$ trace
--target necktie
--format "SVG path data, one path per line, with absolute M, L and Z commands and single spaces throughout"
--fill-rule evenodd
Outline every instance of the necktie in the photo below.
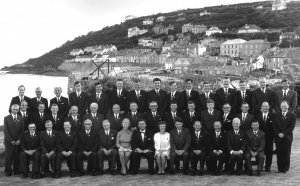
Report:
M 48 131 L 48 136 L 51 137 L 51 133 L 52 132 Z
M 22 117 L 25 118 L 26 116 L 26 114 L 24 113 L 22 113 Z
M 172 113 L 173 117 L 173 121 L 175 119 L 176 115 L 175 113 Z
M 21 101 L 24 101 L 24 97 L 22 95 L 21 97 Z
M 285 117 L 285 113 L 283 111 L 282 115 L 284 119 Z
M 196 136 L 198 140 L 199 138 L 199 132 L 196 132 Z
M 122 96 L 121 95 L 121 91 L 119 89 L 118 91 L 118 97 Z
M 188 90 L 186 91 L 187 97 L 190 97 L 190 93 L 189 92 L 191 91 Z
M 228 95 L 228 89 L 226 88 L 225 90 L 225 94 Z
M 86 131 L 86 133 L 89 137 L 89 131 Z
M 153 113 L 153 117 L 155 118 L 156 117 L 156 113 L 154 111 Z
M 242 121 L 245 121 L 246 116 L 247 115 L 243 113 Z
M 190 118 L 192 119 L 194 114 L 191 112 L 190 113 Z
M 140 96 L 140 94 L 138 90 L 137 92 L 137 98 L 141 97 Z
M 14 123 L 16 124 L 17 122 L 17 117 L 15 116 L 13 116 Z
M 160 91 L 156 90 L 156 94 L 159 94 L 159 92 Z
M 224 114 L 223 119 L 224 122 L 226 119 L 226 114 Z
M 60 100 L 58 96 L 57 98 L 57 102 L 61 101 Z
M 115 118 L 117 121 L 118 117 L 118 114 L 115 114 Z
M 80 95 L 77 91 L 77 97 L 79 98 Z
M 109 133 L 107 130 L 106 133 L 107 137 Z
M 30 133 L 31 135 L 32 138 L 34 135 L 34 133 Z
M 219 134 L 220 136 L 219 132 L 216 132 L 216 137 L 219 138 Z
M 178 130 L 178 135 L 181 135 L 181 130 Z
M 265 123 L 267 118 L 266 115 L 265 113 L 263 119 L 264 121 Z
M 144 138 L 145 132 L 141 131 L 142 142 L 143 141 L 144 143 Z
M 99 101 L 100 97 L 100 93 L 97 93 L 97 98 Z
M 96 114 L 94 112 L 93 114 L 93 118 L 95 119 L 96 118 Z
M 235 134 L 238 135 L 238 131 L 235 131 Z
M 44 119 L 43 115 L 45 114 L 41 113 L 40 115 L 42 120 Z
M 287 98 L 286 97 L 286 95 L 287 91 L 285 89 L 283 92 L 283 99 Z
M 55 122 L 56 120 L 57 122 L 57 118 L 55 114 L 53 117 Z
M 245 97 L 245 92 L 243 90 L 242 94 L 242 98 L 244 101 Z
M 132 115 L 134 119 L 136 115 L 136 114 L 134 111 Z

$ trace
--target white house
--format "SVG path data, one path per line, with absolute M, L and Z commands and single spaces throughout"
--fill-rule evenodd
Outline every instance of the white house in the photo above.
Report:
M 158 22 L 162 22 L 167 18 L 164 16 L 160 16 L 155 20 Z
M 207 48 L 204 46 L 200 44 L 198 44 L 198 54 L 199 56 L 203 56 L 206 51 Z
M 206 10 L 199 13 L 201 14 L 198 15 L 202 16 L 207 15 L 211 15 L 211 13 Z
M 263 56 L 261 55 L 259 56 L 254 60 L 252 62 L 250 67 L 252 69 L 250 70 L 259 69 L 263 68 L 264 64 L 264 60 L 265 60 Z
M 84 55 L 82 56 L 76 56 L 76 59 L 75 57 L 74 62 L 80 63 L 84 63 L 89 62 L 95 57 L 91 55 Z
M 245 33 L 258 33 L 262 31 L 263 30 L 259 27 L 253 24 L 247 25 L 249 24 L 245 24 L 242 28 L 238 29 L 238 34 Z
M 138 35 L 141 35 L 149 31 L 146 29 L 139 29 L 139 28 L 135 26 L 136 27 L 132 27 L 128 29 L 128 38 Z
M 88 53 L 92 53 L 94 50 L 98 49 L 98 46 L 94 45 L 96 46 L 89 46 L 84 48 L 84 52 Z
M 143 21 L 143 25 L 152 25 L 153 23 L 153 18 L 147 18 Z
M 136 18 L 134 15 L 129 15 L 125 16 L 125 21 L 126 21 Z
M 84 54 L 84 51 L 81 49 L 74 49 L 70 51 L 70 56 L 76 56 Z
M 272 5 L 272 11 L 281 10 L 283 10 L 287 8 L 287 0 L 273 0 Z
M 213 26 L 207 30 L 206 33 L 207 36 L 211 36 L 213 34 L 218 33 L 222 33 L 222 30 L 215 26 Z

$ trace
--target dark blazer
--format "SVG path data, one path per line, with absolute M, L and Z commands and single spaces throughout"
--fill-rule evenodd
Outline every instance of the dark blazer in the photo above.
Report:
M 181 135 L 179 135 L 176 128 L 174 128 L 170 133 L 170 138 L 171 152 L 174 152 L 176 150 L 183 150 L 187 153 L 191 143 L 191 138 L 190 131 L 188 129 L 184 128 L 182 128 Z
M 232 125 L 232 121 L 236 116 L 236 115 L 230 112 L 227 116 L 228 117 L 224 118 L 224 114 L 223 112 L 220 119 L 222 126 L 222 131 L 227 132 L 233 129 Z
M 216 109 L 221 111 L 223 106 L 225 103 L 229 103 L 231 105 L 232 109 L 231 111 L 234 113 L 236 112 L 235 109 L 235 101 L 234 101 L 236 98 L 235 99 L 236 91 L 237 90 L 229 88 L 228 91 L 228 95 L 225 94 L 224 89 L 225 88 L 221 88 L 217 90 L 215 96 L 216 107 L 215 107 Z
M 90 151 L 94 152 L 98 151 L 99 145 L 99 135 L 96 131 L 92 130 L 91 129 L 89 135 L 87 135 L 85 130 L 83 130 L 79 132 L 78 137 L 79 144 L 78 145 L 78 151 L 81 152 L 85 151 L 89 152 Z
M 289 105 L 289 112 L 294 113 L 295 113 L 297 106 L 297 92 L 293 90 L 289 89 L 289 90 L 285 98 L 283 96 L 283 92 L 284 91 L 280 90 L 275 93 L 275 108 L 277 113 L 281 113 L 280 105 L 283 100 L 287 101 Z
M 4 145 L 7 146 L 12 146 L 11 142 L 14 141 L 20 140 L 20 142 L 21 142 L 24 130 L 24 121 L 22 117 L 18 115 L 17 116 L 17 123 L 14 122 L 13 117 L 12 115 L 9 115 L 4 118 Z
M 153 137 L 154 135 L 152 131 L 148 130 L 145 131 L 144 140 L 143 142 L 142 137 L 140 130 L 135 130 L 137 131 L 134 131 L 132 136 L 131 143 L 132 149 L 133 151 L 138 148 L 142 149 L 140 150 L 144 150 L 148 149 L 154 152 L 154 142 Z
M 252 129 L 250 130 L 248 130 L 246 134 L 247 140 L 247 149 L 250 153 L 250 151 L 259 152 L 264 152 L 265 146 L 265 135 L 263 131 L 259 130 L 258 131 L 256 135 L 255 136 Z
M 275 114 L 269 112 L 267 116 L 266 122 L 265 120 L 264 122 L 263 115 L 261 112 L 260 114 L 256 116 L 257 121 L 258 119 L 259 125 L 259 129 L 263 131 L 266 135 L 275 133 L 273 131 L 273 127 L 272 125 L 275 118 Z
M 111 91 L 109 97 L 110 95 L 110 110 L 111 110 L 113 105 L 116 104 L 120 105 L 120 110 L 126 112 L 127 112 L 127 102 L 128 94 L 127 90 L 123 89 L 122 90 L 120 98 L 118 95 L 117 89 L 115 89 Z
M 116 141 L 117 131 L 113 129 L 110 129 L 108 137 L 105 133 L 104 129 L 101 129 L 99 133 L 100 141 L 99 139 L 100 143 L 100 149 L 105 148 L 107 150 L 112 149 L 116 149 Z
M 259 113 L 261 109 L 261 104 L 265 101 L 267 101 L 269 103 L 270 107 L 270 110 L 271 112 L 273 108 L 274 110 L 275 102 L 275 95 L 273 91 L 267 88 L 266 89 L 266 93 L 262 93 L 264 92 L 260 89 L 262 88 L 258 88 L 252 92 L 252 98 L 251 100 L 252 104 L 253 112 Z
M 78 98 L 76 92 L 73 92 L 69 94 L 69 104 L 70 108 L 75 105 L 76 106 L 78 107 L 78 113 L 82 116 L 86 114 L 86 111 L 89 106 L 90 100 L 89 102 L 89 97 L 87 93 L 82 91 L 79 97 Z
M 167 104 L 167 95 L 166 91 L 160 89 L 159 94 L 156 93 L 154 89 L 148 92 L 148 106 L 151 101 L 156 101 L 158 105 L 158 112 L 164 114 L 167 110 L 168 105 Z
M 56 97 L 54 97 L 54 98 L 50 100 L 50 105 L 49 105 L 50 107 L 53 103 L 58 104 L 58 109 L 59 107 L 58 114 L 63 116 L 66 117 L 68 116 L 69 112 L 69 103 L 68 98 L 61 96 L 59 101 L 58 102 Z
M 110 128 L 118 131 L 122 130 L 122 126 L 121 124 L 124 117 L 124 115 L 119 113 L 119 115 L 118 119 L 115 118 L 113 113 L 109 113 L 108 115 L 107 113 L 106 120 L 107 118 L 110 122 Z
M 71 115 L 67 117 L 66 116 L 65 121 L 69 121 L 71 124 L 71 130 L 74 131 L 78 132 L 83 129 L 84 126 L 83 125 L 82 117 L 79 115 L 77 115 L 77 120 L 75 121 Z
M 175 128 L 175 119 L 177 118 L 173 118 L 171 111 L 169 111 L 165 113 L 164 116 L 164 120 L 167 124 L 166 131 L 169 132 L 173 129 Z M 176 117 L 178 117 L 182 118 L 182 114 L 178 112 L 176 112 Z
M 208 112 L 208 110 L 205 110 L 201 112 L 201 122 L 203 127 L 206 131 L 213 130 L 214 128 L 213 126 L 215 121 L 220 121 L 221 117 L 221 115 L 220 111 L 216 110 L 214 110 L 211 116 Z
M 131 124 L 130 127 L 131 128 L 135 128 L 133 127 L 137 128 L 138 126 L 138 122 L 139 120 L 144 118 L 144 117 L 143 113 L 137 112 L 135 116 L 133 118 L 132 112 L 128 112 L 125 116 L 125 118 L 128 118 L 129 119 Z
M 184 99 L 184 110 L 188 111 L 186 110 L 188 110 L 187 105 L 187 104 L 189 101 L 193 101 L 196 105 L 196 110 L 199 110 L 200 107 L 199 102 L 200 104 L 199 95 L 198 91 L 194 90 L 191 90 L 190 94 L 188 97 L 187 92 L 185 89 L 183 92 L 182 90 L 182 94 Z
M 12 98 L 10 103 L 9 110 L 8 110 L 11 114 L 11 107 L 13 104 L 17 104 L 20 105 L 21 101 L 19 96 L 14 97 Z M 30 110 L 30 98 L 26 96 L 24 96 L 24 100 L 28 103 L 28 110 Z
M 149 130 L 155 133 L 159 131 L 158 124 L 158 122 L 162 120 L 163 118 L 162 114 L 161 114 L 158 112 L 156 112 L 156 117 L 154 118 L 152 113 L 153 112 L 149 111 L 145 113 L 144 116 L 145 119 L 147 123 L 147 130 Z
M 56 131 L 60 131 L 63 130 L 63 123 L 64 121 L 63 116 L 57 115 L 57 117 L 56 122 L 54 119 L 52 114 L 51 113 L 47 115 L 46 120 L 51 120 L 53 125 L 52 129 Z
M 109 109 L 109 97 L 103 92 L 102 92 L 99 100 L 97 97 L 97 95 L 98 94 L 94 93 L 90 96 L 90 104 L 94 102 L 98 104 L 98 110 L 97 112 L 104 115 L 104 117 L 107 113 Z M 90 113 L 90 108 L 88 108 L 89 110 Z
M 92 122 L 92 129 L 96 131 L 97 132 L 101 131 L 99 130 L 102 129 L 102 122 L 104 119 L 104 115 L 97 113 L 96 116 L 96 118 L 94 118 L 93 119 L 92 114 L 86 114 L 83 118 L 83 123 L 86 119 L 90 119 Z
M 206 106 L 207 99 L 204 92 L 200 94 L 199 97 L 199 104 L 198 102 L 199 107 L 199 111 L 207 110 L 207 104 Z M 209 94 L 209 99 L 211 99 L 215 101 L 215 94 L 211 92 Z
M 201 129 L 200 134 L 198 139 L 195 132 L 191 132 L 191 141 L 190 150 L 192 151 L 197 150 L 201 150 L 201 152 L 205 152 L 207 151 L 208 143 L 208 137 L 207 133 L 203 130 L 202 131 Z
M 184 112 L 183 111 L 182 117 L 183 121 L 183 125 L 184 127 L 189 129 L 191 133 L 194 130 L 193 125 L 195 121 L 201 121 L 201 113 L 199 111 L 195 111 L 193 117 L 190 116 L 190 112 L 188 110 Z
M 235 104 L 234 104 L 237 115 L 238 114 L 242 112 L 241 109 L 241 104 L 245 102 L 249 104 L 249 110 L 251 113 L 253 109 L 252 108 L 252 101 L 251 103 L 252 96 L 252 92 L 250 90 L 246 90 L 245 94 L 245 98 L 243 99 L 242 95 L 240 90 L 238 90 L 237 92 L 236 90 L 235 97 Z
M 28 126 L 31 121 L 31 114 L 32 116 L 31 112 L 27 111 L 26 112 L 24 118 L 22 115 L 20 111 L 19 110 L 18 115 L 19 115 L 23 118 L 24 122 L 24 130 L 27 131 L 28 130 Z
M 174 98 L 173 96 L 172 98 L 171 93 L 168 93 L 167 96 L 167 111 L 170 111 L 170 106 L 171 102 L 176 102 L 177 104 L 177 111 L 182 112 L 184 109 L 185 102 L 184 101 L 184 96 L 182 92 L 176 91 Z
M 42 151 L 42 153 L 47 153 L 52 151 L 56 152 L 57 148 L 57 140 L 58 132 L 53 130 L 52 129 L 52 134 L 50 137 L 46 131 L 44 131 L 40 132 L 40 144 Z
M 45 122 L 47 118 L 51 118 L 50 117 L 49 113 L 44 112 L 44 116 L 45 117 L 41 118 L 39 112 L 34 112 L 36 113 L 32 113 L 32 117 L 30 117 L 31 121 L 31 122 L 35 123 L 37 131 L 41 131 L 40 132 L 45 130 Z
M 130 110 L 130 103 L 132 102 L 136 102 L 138 105 L 138 112 L 143 113 L 147 111 L 148 109 L 149 111 L 149 109 L 148 105 L 149 106 L 147 102 L 148 93 L 146 91 L 142 90 L 140 90 L 140 95 L 141 96 L 137 97 L 135 90 L 133 90 L 128 93 L 127 102 L 127 107 L 129 112 Z
M 237 136 L 234 131 L 235 130 L 232 130 L 227 133 L 227 149 L 229 153 L 233 150 L 234 151 L 242 150 L 243 152 L 244 153 L 245 153 L 246 147 L 246 132 L 239 130 L 239 132 Z
M 68 136 L 64 130 L 58 132 L 57 143 L 57 151 L 60 152 L 64 151 L 68 152 L 69 151 L 76 152 L 78 144 L 78 137 L 76 131 L 70 131 L 69 135 Z
M 29 131 L 25 131 L 27 132 L 24 132 L 23 137 L 21 143 L 21 149 L 22 151 L 29 150 L 35 150 L 39 151 L 41 150 L 40 147 L 40 133 L 37 131 L 35 131 L 35 133 L 33 137 L 32 138 Z
M 278 136 L 279 133 L 283 133 L 287 139 L 291 142 L 293 141 L 293 131 L 295 127 L 296 119 L 295 115 L 289 112 L 288 111 L 285 117 L 282 116 L 282 114 L 276 114 L 275 119 L 272 126 L 273 126 L 273 128 L 275 136 L 275 140 L 280 138 Z
M 226 133 L 222 131 L 221 131 L 219 136 L 217 139 L 215 130 L 213 130 L 208 132 L 209 140 L 208 149 L 209 147 L 209 153 L 211 153 L 215 150 L 220 150 L 224 153 L 226 149 L 227 137 Z
M 45 104 L 45 112 L 49 112 L 48 107 L 48 100 L 46 98 L 42 97 L 41 98 L 39 102 L 38 102 L 36 97 L 32 98 L 31 97 L 30 103 L 30 107 L 29 107 L 31 111 L 31 112 L 35 112 L 38 111 L 38 104 L 41 102 Z
M 251 129 L 251 125 L 255 118 L 254 115 L 253 115 L 249 113 L 248 112 L 245 120 L 244 122 L 242 119 L 242 113 L 238 114 L 237 116 L 240 120 L 241 121 L 240 130 L 244 130 L 242 131 L 246 132 Z

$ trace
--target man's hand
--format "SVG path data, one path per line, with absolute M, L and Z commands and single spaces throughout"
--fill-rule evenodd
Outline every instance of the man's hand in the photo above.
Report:
M 15 145 L 20 145 L 20 140 L 17 140 L 15 143 Z
M 135 152 L 142 153 L 143 152 L 140 148 L 136 148 L 135 151 Z
M 152 151 L 148 149 L 147 149 L 143 151 L 141 152 L 143 153 L 147 153 Z
M 14 145 L 17 143 L 14 141 L 12 141 L 11 144 Z
M 284 135 L 283 133 L 279 133 L 278 135 L 281 139 L 282 137 L 283 139 Z

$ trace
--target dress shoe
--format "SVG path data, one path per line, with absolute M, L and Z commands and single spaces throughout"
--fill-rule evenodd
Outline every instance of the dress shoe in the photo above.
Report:
M 184 175 L 188 175 L 188 171 L 187 170 L 183 170 L 182 172 Z
M 96 171 L 92 171 L 92 176 L 97 176 L 98 175 Z
M 45 177 L 45 173 L 41 173 L 40 176 L 40 178 L 44 178 Z
M 194 170 L 190 170 L 192 171 L 190 172 L 192 176 L 195 176 L 196 174 L 196 170 L 192 169 Z
M 260 174 L 260 170 L 257 170 L 257 176 L 258 176 L 262 175 Z
M 116 171 L 114 170 L 110 170 L 110 174 L 113 175 L 117 174 L 116 173 Z
M 34 179 L 39 179 L 40 178 L 40 174 L 41 173 L 37 172 L 33 174 L 32 177 Z
M 55 178 L 56 176 L 55 172 L 52 172 L 51 175 L 52 178 Z
M 199 176 L 203 176 L 204 174 L 203 170 L 200 170 L 198 173 Z
M 175 170 L 174 169 L 170 169 L 169 172 L 169 173 L 173 175 L 174 173 L 175 175 Z
M 234 169 L 233 171 L 232 169 L 229 174 L 232 175 L 236 174 L 235 173 Z
M 265 169 L 266 172 L 271 172 L 270 168 L 268 167 L 266 168 Z
M 61 177 L 61 173 L 60 172 L 56 172 L 58 173 L 55 173 L 55 177 L 56 179 Z
M 21 173 L 18 171 L 14 171 L 14 175 L 17 175 Z
M 71 171 L 70 176 L 71 177 L 75 177 L 76 175 L 75 171 Z
M 79 176 L 84 176 L 86 174 L 83 172 L 79 172 Z
M 249 170 L 249 171 L 248 175 L 251 176 L 253 175 L 252 170 Z
M 27 178 L 28 177 L 28 173 L 26 172 L 25 174 L 24 172 L 22 178 Z
M 12 173 L 10 172 L 6 172 L 5 174 L 7 177 L 12 176 Z

